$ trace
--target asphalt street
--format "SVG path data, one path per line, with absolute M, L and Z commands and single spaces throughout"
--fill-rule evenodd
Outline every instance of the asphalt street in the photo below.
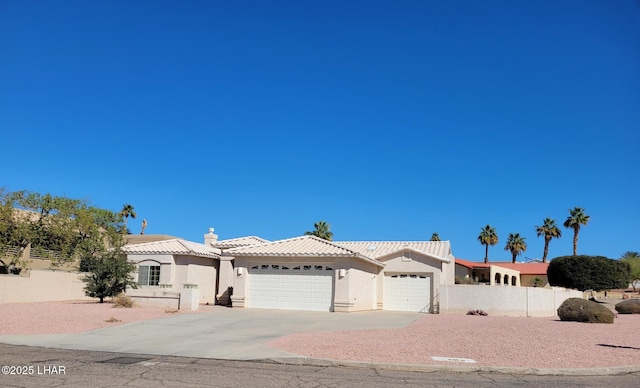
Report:
M 568 388 L 579 387 L 636 388 L 640 379 L 640 372 L 605 376 L 546 376 L 490 372 L 469 372 L 465 373 L 404 371 L 365 367 L 359 368 L 328 366 L 289 365 L 265 362 L 220 360 L 211 359 L 57 349 L 0 344 L 0 365 L 23 366 L 26 374 L 0 375 L 0 386 L 5 387 L 124 387 L 140 387 L 157 386 L 180 387 L 359 387 L 373 388 L 394 386 L 405 387 L 558 387 Z M 29 365 L 34 372 L 29 373 Z

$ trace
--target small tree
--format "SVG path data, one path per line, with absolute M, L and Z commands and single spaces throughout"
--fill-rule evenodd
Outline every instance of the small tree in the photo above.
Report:
M 126 256 L 118 249 L 116 249 L 90 257 L 83 261 L 89 273 L 85 275 L 82 279 L 85 284 L 85 294 L 90 297 L 95 298 L 99 298 L 100 303 L 104 303 L 104 298 L 109 297 L 113 297 L 126 291 L 126 287 L 137 288 L 137 283 L 133 275 L 136 268 L 135 264 L 127 260 Z
M 640 280 L 640 253 L 633 251 L 628 251 L 623 253 L 620 260 L 629 264 L 630 268 L 631 276 L 631 284 L 635 292 L 639 290 L 636 289 L 636 282 Z
M 431 241 L 441 241 L 441 240 L 438 233 L 436 232 L 434 232 L 431 237 L 430 240 Z
M 576 289 L 583 291 L 588 289 L 592 289 L 598 291 L 622 288 L 627 288 L 631 277 L 629 264 L 625 262 L 611 259 L 601 256 L 582 256 L 566 256 L 554 258 L 550 263 L 547 272 L 549 282 L 551 286 L 557 286 Z

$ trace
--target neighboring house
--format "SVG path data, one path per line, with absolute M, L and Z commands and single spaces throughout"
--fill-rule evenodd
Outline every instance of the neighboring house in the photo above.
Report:
M 197 284 L 201 303 L 215 303 L 237 307 L 346 312 L 372 310 L 438 312 L 439 285 L 454 284 L 455 265 L 449 241 L 414 241 L 406 242 L 370 241 L 330 242 L 314 236 L 303 236 L 271 242 L 256 236 L 219 240 L 211 228 L 204 236 L 204 244 L 177 239 L 127 245 L 123 248 L 129 259 L 138 264 L 138 277 L 141 289 L 129 291 L 134 296 L 159 296 L 171 291 L 178 292 L 186 284 Z
M 455 258 L 456 267 L 455 274 L 456 278 L 469 279 L 471 283 L 494 285 L 500 285 L 532 287 L 544 286 L 548 284 L 547 271 L 548 267 L 548 263 L 523 263 L 501 262 L 492 262 L 488 263 L 476 262 Z

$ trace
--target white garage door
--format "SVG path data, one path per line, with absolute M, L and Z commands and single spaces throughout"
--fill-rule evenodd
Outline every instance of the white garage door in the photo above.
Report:
M 394 275 L 386 275 L 384 279 L 384 303 L 383 301 L 384 310 L 422 312 L 429 312 L 431 301 L 431 280 L 429 276 L 416 274 L 398 274 Z
M 247 307 L 255 308 L 322 311 L 331 311 L 333 297 L 333 283 L 334 269 L 328 266 L 320 265 L 301 265 L 263 264 L 252 266 L 249 270 Z

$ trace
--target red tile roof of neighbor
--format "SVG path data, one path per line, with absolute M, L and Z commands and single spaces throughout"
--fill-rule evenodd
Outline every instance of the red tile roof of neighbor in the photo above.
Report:
M 456 258 L 455 260 L 456 264 L 459 264 L 469 268 L 488 268 L 493 265 L 505 268 L 519 271 L 521 275 L 546 275 L 549 263 L 522 263 L 500 262 L 488 262 L 490 263 L 472 262 L 467 260 Z

